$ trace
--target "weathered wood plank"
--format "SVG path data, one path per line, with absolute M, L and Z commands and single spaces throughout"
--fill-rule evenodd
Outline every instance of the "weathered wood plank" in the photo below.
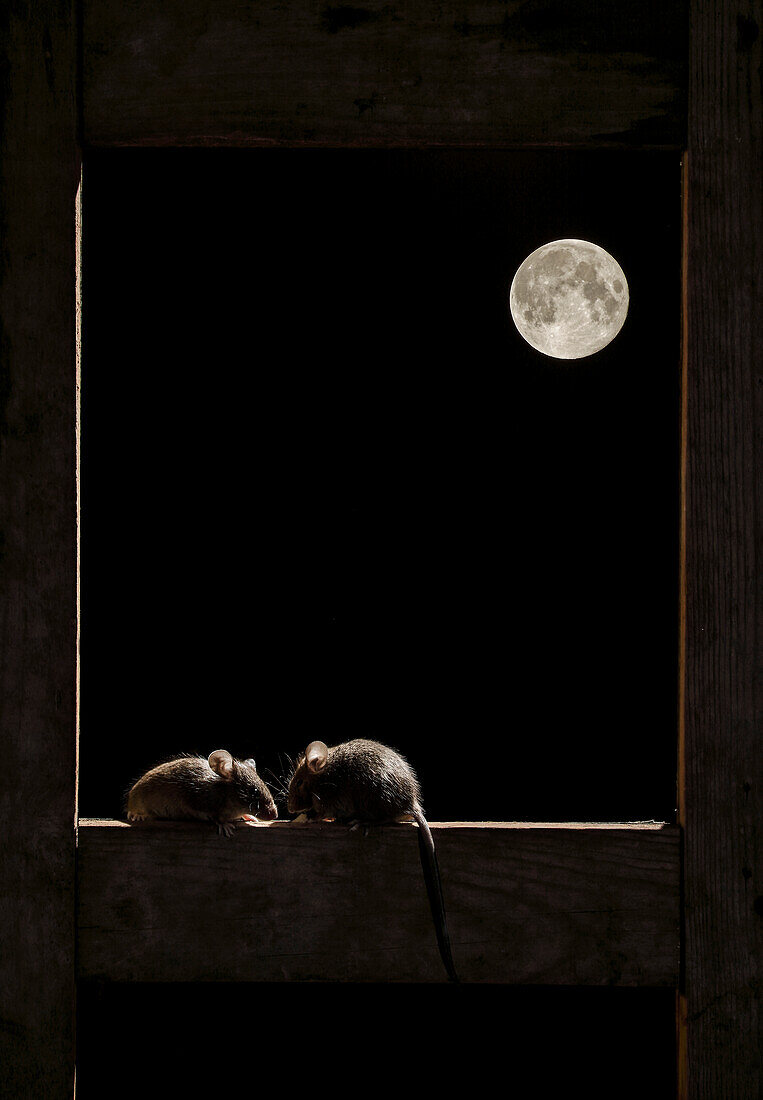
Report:
M 686 352 L 684 690 L 680 812 L 685 831 L 685 993 L 683 1035 L 682 1096 L 750 1100 L 761 1096 L 760 993 L 762 867 L 759 836 L 763 808 L 760 779 L 760 714 L 756 685 L 759 590 L 760 504 L 758 492 L 761 379 L 760 319 L 763 314 L 763 213 L 760 3 L 707 4 L 694 0 L 692 19 L 688 176 Z
M 4 764 L 0 778 L 3 835 L 0 847 L 0 924 L 4 941 L 0 956 L 0 1062 L 4 1095 L 54 1098 L 72 1095 L 74 1076 L 74 889 L 76 781 L 77 549 L 76 450 L 77 364 L 76 293 L 76 197 L 80 177 L 76 130 L 74 4 L 37 1 L 3 5 L 0 20 L 3 119 L 0 135 L 0 562 L 2 593 L 0 604 L 0 732 Z
M 231 841 L 221 840 L 210 827 L 179 823 L 137 828 L 85 821 L 79 828 L 79 973 L 82 978 L 125 981 L 443 981 L 444 977 L 433 934 L 421 873 L 414 825 L 387 826 L 371 830 L 367 837 L 339 826 L 277 824 L 239 830 Z M 452 824 L 432 826 L 438 851 L 454 954 L 463 981 L 539 984 L 671 986 L 678 981 L 678 830 L 669 826 Z
M 685 142 L 686 3 L 636 0 L 603 3 L 599 0 L 490 0 L 486 3 L 391 4 L 384 0 L 370 0 L 358 7 L 315 0 L 245 4 L 237 0 L 138 0 L 127 5 L 116 0 L 84 0 L 84 113 L 86 141 L 98 145 L 248 145 L 260 143 L 370 145 L 630 144 L 679 147 Z

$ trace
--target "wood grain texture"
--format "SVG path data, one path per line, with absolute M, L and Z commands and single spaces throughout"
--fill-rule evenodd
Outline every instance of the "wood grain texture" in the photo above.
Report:
M 756 630 L 760 611 L 757 552 L 760 545 L 758 481 L 761 377 L 760 320 L 762 314 L 763 198 L 761 179 L 760 4 L 742 1 L 717 5 L 695 2 L 692 8 L 687 240 L 686 337 L 684 690 L 680 810 L 685 833 L 685 992 L 683 1034 L 682 1095 L 694 1098 L 753 1100 L 761 1095 L 760 1032 L 760 918 L 763 911 L 760 848 L 761 800 Z
M 210 827 L 182 823 L 132 828 L 86 821 L 79 828 L 79 973 L 82 978 L 121 981 L 381 981 L 436 982 L 445 980 L 434 937 L 421 871 L 414 825 L 373 828 L 367 837 L 339 826 L 279 824 L 240 829 L 230 841 L 221 840 Z M 678 830 L 674 827 L 450 825 L 433 824 L 456 966 L 463 981 L 537 984 L 671 986 L 678 981 Z
M 76 198 L 79 179 L 79 157 L 76 139 L 74 11 L 70 3 L 34 2 L 3 5 L 0 17 L 0 54 L 2 121 L 0 144 L 0 559 L 2 594 L 0 605 L 0 738 L 3 754 L 0 794 L 3 835 L 0 847 L 0 913 L 4 947 L 0 954 L 0 1057 L 5 1095 L 57 1098 L 71 1095 L 73 1080 L 75 805 L 76 801 L 77 535 L 76 461 L 77 353 L 76 302 Z
M 84 112 L 86 141 L 96 145 L 219 145 L 284 144 L 403 145 L 629 144 L 680 147 L 685 142 L 686 8 L 684 1 L 658 4 L 655 0 L 575 0 L 490 0 L 486 3 L 391 3 L 385 0 L 349 5 L 310 0 L 250 4 L 235 0 L 134 0 L 84 0 Z

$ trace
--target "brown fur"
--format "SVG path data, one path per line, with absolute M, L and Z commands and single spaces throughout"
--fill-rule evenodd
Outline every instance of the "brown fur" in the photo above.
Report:
M 215 822 L 223 833 L 231 830 L 221 827 L 248 814 L 270 820 L 278 815 L 270 792 L 257 773 L 252 760 L 241 761 L 230 758 L 230 773 L 223 775 L 213 769 L 203 756 L 193 756 L 170 760 L 153 768 L 138 780 L 127 795 L 127 816 L 130 821 L 195 819 Z

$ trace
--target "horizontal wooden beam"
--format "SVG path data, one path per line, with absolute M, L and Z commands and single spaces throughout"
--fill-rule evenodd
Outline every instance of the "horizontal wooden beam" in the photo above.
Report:
M 118 822 L 82 821 L 78 841 L 78 954 L 80 978 L 122 981 L 386 981 L 435 982 L 445 980 L 432 929 L 413 824 L 371 828 L 367 836 L 336 825 L 277 823 L 240 829 L 229 841 L 218 836 L 212 827 L 183 822 L 131 828 Z M 463 981 L 527 984 L 676 986 L 679 951 L 679 834 L 677 828 L 652 823 L 599 825 L 482 823 L 433 824 L 455 960 Z
M 258 144 L 425 145 L 605 144 L 682 147 L 685 142 L 685 96 L 688 31 L 685 6 L 648 0 L 620 0 L 603 6 L 599 0 L 498 0 L 399 5 L 383 0 L 367 0 L 356 6 L 310 0 L 245 4 L 237 0 L 131 0 L 83 0 L 83 91 L 85 140 L 94 145 L 254 145 Z

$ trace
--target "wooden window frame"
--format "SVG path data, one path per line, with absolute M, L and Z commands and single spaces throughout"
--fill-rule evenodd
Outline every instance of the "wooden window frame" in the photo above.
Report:
M 757 833 L 761 804 L 755 748 L 756 500 L 756 322 L 761 312 L 761 101 L 754 82 L 760 66 L 759 10 L 750 3 L 690 1 L 688 107 L 684 127 L 655 109 L 655 87 L 623 58 L 606 104 L 600 88 L 572 70 L 560 80 L 570 108 L 559 114 L 550 95 L 528 114 L 519 93 L 526 74 L 504 72 L 504 95 L 480 95 L 480 71 L 459 70 L 458 101 L 447 94 L 455 64 L 469 57 L 469 28 L 446 5 L 447 27 L 398 27 L 396 53 L 382 58 L 375 80 L 397 65 L 401 77 L 385 97 L 362 83 L 367 56 L 355 52 L 349 26 L 313 28 L 314 7 L 296 3 L 288 36 L 275 24 L 257 41 L 275 65 L 250 65 L 248 8 L 221 0 L 214 18 L 230 21 L 211 54 L 187 49 L 204 35 L 190 0 L 170 0 L 159 21 L 150 0 L 125 6 L 101 0 L 13 4 L 4 17 L 5 111 L 0 148 L 0 497 L 3 592 L 2 647 L 3 841 L 0 905 L 6 949 L 0 960 L 4 1083 L 10 1095 L 72 1096 L 74 1084 L 74 1005 L 77 976 L 174 980 L 199 974 L 191 907 L 164 907 L 158 929 L 136 940 L 134 897 L 125 896 L 124 868 L 143 879 L 144 895 L 163 905 L 146 851 L 167 841 L 162 829 L 138 845 L 129 827 L 77 821 L 78 617 L 79 198 L 82 142 L 94 145 L 412 144 L 616 144 L 645 117 L 657 123 L 658 147 L 685 148 L 679 802 L 678 826 L 439 825 L 437 840 L 452 902 L 454 938 L 464 944 L 465 978 L 482 981 L 671 986 L 678 992 L 681 1097 L 745 1100 L 759 1095 L 758 1008 L 761 896 Z M 441 980 L 416 877 L 413 833 L 404 826 L 380 831 L 371 878 L 343 831 L 250 830 L 228 851 L 223 905 L 256 904 L 241 888 L 243 866 L 288 848 L 288 859 L 272 865 L 272 903 L 288 865 L 316 879 L 341 846 L 356 885 L 349 918 L 376 919 L 411 980 Z M 203 977 L 276 980 L 275 954 L 287 952 L 298 930 L 287 922 L 247 952 L 235 951 L 237 975 L 213 956 Z M 371 955 L 332 954 L 326 935 L 307 961 L 292 959 L 286 976 L 376 980 L 383 964 Z M 283 74 L 292 34 L 314 61 L 315 100 L 297 103 Z M 179 861 L 203 882 L 213 850 L 185 825 L 170 826 Z M 441 43 L 427 60 L 439 99 L 407 100 L 425 43 Z M 541 908 L 557 952 L 522 938 L 523 917 L 537 921 Z M 395 871 L 397 924 L 384 917 L 381 884 Z M 217 109 L 207 81 L 226 72 L 225 109 Z M 168 11 L 182 12 L 183 42 L 168 41 Z M 372 35 L 382 7 L 371 3 L 362 34 Z M 347 113 L 347 72 L 356 73 L 358 92 Z M 186 945 L 166 966 L 166 937 Z

